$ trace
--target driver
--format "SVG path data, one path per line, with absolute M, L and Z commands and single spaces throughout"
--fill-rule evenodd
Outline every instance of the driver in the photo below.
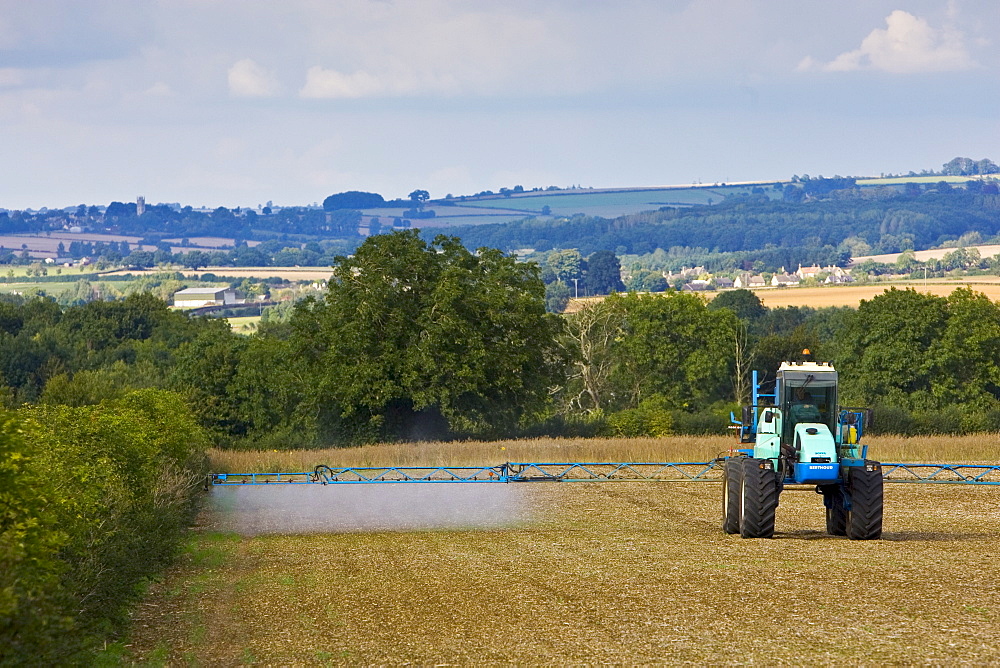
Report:
M 800 423 L 819 422 L 822 420 L 821 414 L 816 405 L 812 403 L 813 399 L 806 391 L 804 387 L 800 387 L 795 390 L 795 398 L 790 408 L 790 415 L 793 426 Z

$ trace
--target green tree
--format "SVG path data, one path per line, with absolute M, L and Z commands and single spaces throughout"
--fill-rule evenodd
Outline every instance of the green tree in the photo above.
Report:
M 378 208 L 385 205 L 385 200 L 380 194 L 357 191 L 348 191 L 331 195 L 324 199 L 323 204 L 324 211 L 330 212 L 338 210 L 352 210 L 374 208 Z
M 569 287 L 561 281 L 555 281 L 546 285 L 545 295 L 546 305 L 546 310 L 551 313 L 564 313 L 571 297 L 571 292 Z
M 757 322 L 767 314 L 768 310 L 754 293 L 745 289 L 738 289 L 720 293 L 708 303 L 708 310 L 728 309 L 734 313 L 737 317 L 749 323 Z
M 555 275 L 557 280 L 561 281 L 567 284 L 575 279 L 579 279 L 582 275 L 582 268 L 583 260 L 581 254 L 576 249 L 567 249 L 569 250 L 553 251 L 546 257 L 546 263 Z
M 325 301 L 302 306 L 292 318 L 296 351 L 318 375 L 313 384 L 313 401 L 319 421 L 330 420 L 340 439 L 425 438 L 451 433 L 504 434 L 546 408 L 549 388 L 562 382 L 565 364 L 556 339 L 562 321 L 545 313 L 544 288 L 535 265 L 521 263 L 495 249 L 482 248 L 472 254 L 455 238 L 439 236 L 429 245 L 414 231 L 397 231 L 366 240 L 352 257 L 337 257 Z
M 621 292 L 626 289 L 621 279 L 621 267 L 619 259 L 613 252 L 605 250 L 592 254 L 587 261 L 586 285 L 591 294 L 607 294 L 613 292 Z
M 422 208 L 424 204 L 430 197 L 429 192 L 426 190 L 418 189 L 411 192 L 408 196 L 416 208 Z
M 842 338 L 837 362 L 842 374 L 842 404 L 868 405 L 883 402 L 905 407 L 933 403 L 932 387 L 935 383 L 936 363 L 931 353 L 948 325 L 947 299 L 917 292 L 912 289 L 900 290 L 893 288 L 869 300 L 862 300 L 855 317 L 849 319 Z
M 617 404 L 622 407 L 635 407 L 647 396 L 660 395 L 677 408 L 696 408 L 732 394 L 731 370 L 733 365 L 735 316 L 728 310 L 709 311 L 703 299 L 695 295 L 680 293 L 654 295 L 630 293 L 626 295 L 616 294 L 607 298 L 623 314 L 622 333 L 614 345 L 615 369 L 611 378 Z
M 1000 395 L 1000 307 L 985 295 L 966 288 L 958 288 L 947 299 L 947 323 L 940 336 L 931 347 L 929 354 L 934 361 L 935 369 L 933 376 L 932 391 L 937 406 L 960 405 L 967 409 L 991 410 L 997 408 Z

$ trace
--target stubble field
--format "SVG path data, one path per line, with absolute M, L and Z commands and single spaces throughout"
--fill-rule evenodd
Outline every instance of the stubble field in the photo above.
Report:
M 181 560 L 136 612 L 129 658 L 144 663 L 235 665 L 586 663 L 931 664 L 1000 662 L 1000 571 L 995 554 L 1000 532 L 1000 489 L 887 484 L 884 541 L 856 542 L 825 535 L 821 498 L 807 490 L 782 494 L 775 540 L 747 540 L 722 534 L 719 524 L 721 490 L 714 483 L 552 483 L 533 485 L 404 485 L 299 488 L 290 498 L 285 487 L 216 489 Z M 658 446 L 651 440 L 616 444 L 601 442 L 515 442 L 460 445 L 457 460 L 475 457 L 481 465 L 519 459 L 505 454 L 640 454 Z M 923 443 L 924 439 L 886 439 L 885 454 L 930 452 L 936 461 L 978 460 L 995 450 L 995 436 Z M 409 456 L 402 464 L 473 463 L 451 459 L 441 445 L 387 446 L 341 452 L 341 465 L 387 464 L 379 457 Z M 296 521 L 304 517 L 353 517 L 337 530 L 313 531 Z M 392 518 L 416 507 L 427 509 L 421 528 L 392 528 Z M 695 443 L 660 442 L 667 459 L 696 461 L 702 457 L 675 458 Z M 284 504 L 268 523 L 239 522 Z M 699 444 L 710 457 L 729 440 Z

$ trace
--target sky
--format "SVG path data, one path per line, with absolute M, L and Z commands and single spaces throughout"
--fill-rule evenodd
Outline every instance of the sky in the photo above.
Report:
M 955 156 L 1000 161 L 1000 1 L 988 0 L 505 0 L 0 0 L 0 208 L 21 209 L 136 200 L 208 206 L 308 205 L 347 189 L 377 192 L 390 199 L 424 188 L 433 198 L 510 187 L 618 187 L 788 179 L 793 175 L 856 176 L 938 169 Z

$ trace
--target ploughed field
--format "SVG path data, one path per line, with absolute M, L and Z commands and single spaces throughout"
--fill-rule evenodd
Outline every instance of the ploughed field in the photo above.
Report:
M 811 491 L 787 491 L 781 497 L 774 540 L 747 540 L 721 533 L 721 489 L 717 483 L 622 483 L 302 487 L 290 498 L 285 487 L 216 489 L 183 556 L 135 613 L 131 650 L 135 661 L 232 665 L 256 662 L 279 665 L 430 663 L 796 663 L 1000 663 L 1000 488 L 887 484 L 883 541 L 854 541 L 826 535 L 822 498 Z M 640 454 L 659 443 L 669 456 L 685 439 L 661 441 L 525 441 L 502 444 L 452 444 L 461 460 L 481 451 L 477 463 L 498 463 L 523 449 L 566 454 Z M 430 444 L 341 450 L 336 465 L 385 465 L 379 457 L 412 457 L 433 465 L 469 462 L 439 461 L 446 446 Z M 941 462 L 978 461 L 995 448 L 993 436 L 940 441 Z M 883 439 L 888 454 L 934 448 L 933 439 Z M 392 518 L 410 513 L 423 505 L 422 528 L 393 526 Z M 712 442 L 700 457 L 663 457 L 670 461 L 709 459 L 725 441 Z M 333 528 L 317 517 L 354 518 Z M 214 453 L 216 467 L 226 468 L 227 453 Z M 259 457 L 299 457 L 298 453 L 259 453 Z M 261 510 L 285 504 L 276 514 Z

